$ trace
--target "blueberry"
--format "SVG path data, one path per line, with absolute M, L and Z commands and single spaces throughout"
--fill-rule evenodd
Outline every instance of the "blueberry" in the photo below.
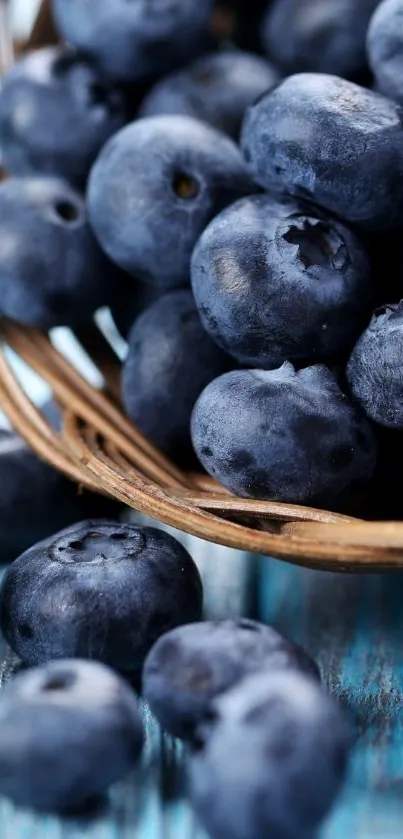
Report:
M 161 289 L 139 280 L 134 284 L 132 278 L 128 277 L 121 284 L 114 297 L 111 307 L 111 311 L 114 322 L 121 336 L 126 340 L 134 323 L 141 313 L 161 296 Z
M 295 371 L 291 363 L 285 363 L 276 371 L 251 370 L 233 371 L 214 380 L 202 393 L 195 406 L 192 417 L 192 442 L 205 470 L 238 496 L 324 506 L 339 504 L 357 485 L 368 481 L 375 467 L 376 456 L 374 438 L 370 427 L 359 408 L 342 393 L 334 375 L 326 367 L 319 365 Z
M 208 712 L 211 700 L 231 688 L 247 675 L 263 669 L 272 672 L 291 669 L 304 672 L 318 679 L 318 670 L 310 656 L 298 646 L 284 638 L 272 628 L 248 619 L 230 620 L 192 624 L 175 629 L 160 638 L 151 650 L 145 662 L 142 682 L 144 695 L 162 726 L 173 735 L 185 739 L 191 739 L 197 725 Z
M 135 81 L 161 74 L 187 61 L 196 54 L 204 50 L 209 41 L 209 29 L 212 6 L 212 0 L 133 0 L 57 0 L 53 0 L 53 10 L 58 31 L 63 38 L 97 61 L 99 65 L 111 78 L 126 82 Z
M 255 191 L 238 148 L 229 138 L 215 129 L 189 117 L 179 116 L 160 116 L 140 120 L 119 131 L 105 146 L 91 172 L 88 199 L 90 221 L 102 247 L 113 261 L 130 274 L 165 288 L 178 287 L 188 282 L 191 253 L 198 237 L 212 217 L 237 198 Z
M 191 292 L 185 289 L 164 294 L 137 319 L 130 333 L 128 355 L 123 369 L 122 388 L 124 406 L 132 421 L 159 447 L 176 460 L 186 463 L 192 452 L 190 437 L 190 418 L 196 400 L 205 386 L 213 379 L 229 368 L 229 359 L 207 334 L 203 328 Z
M 367 69 L 366 54 L 366 34 L 371 15 L 379 0 L 308 0 L 275 0 L 268 10 L 262 26 L 262 39 L 267 55 L 288 74 L 307 71 L 321 72 L 355 79 L 364 77 Z
M 22 439 L 12 432 L 1 430 L 0 435 L 0 483 L 3 489 L 0 498 L 0 561 L 4 563 L 12 560 L 35 543 L 53 534 L 56 530 L 81 520 L 86 516 L 118 514 L 119 505 L 113 501 L 94 494 L 88 491 L 80 492 L 76 485 L 36 456 Z
M 347 368 L 347 377 L 353 394 L 369 418 L 383 426 L 403 429 L 403 300 L 399 303 L 385 306 L 376 311 L 368 327 L 359 339 L 351 354 Z
M 367 36 L 367 44 L 369 61 L 373 72 L 378 89 L 387 96 L 403 105 L 403 37 L 402 33 L 403 21 L 403 0 L 384 0 L 377 6 L 370 23 Z
M 189 762 L 189 788 L 191 801 L 203 825 L 214 839 L 311 839 L 333 803 L 344 778 L 351 738 L 350 728 L 334 701 L 324 693 L 315 681 L 300 673 L 254 674 L 211 704 L 210 722 L 200 726 L 197 745 Z
M 180 114 L 198 118 L 237 139 L 239 135 L 243 117 L 248 106 L 277 83 L 279 78 L 277 71 L 264 59 L 252 54 L 238 50 L 229 50 L 204 56 L 188 67 L 164 78 L 156 84 L 145 98 L 140 109 L 140 116 L 144 117 L 165 114 Z
M 291 76 L 247 111 L 242 132 L 242 145 L 251 172 L 261 186 L 281 192 L 285 191 L 302 198 L 311 200 L 346 220 L 369 230 L 391 229 L 403 225 L 403 194 L 395 186 L 403 179 L 403 130 L 399 106 L 381 95 L 334 76 L 309 73 Z
M 103 520 L 94 520 L 76 524 L 39 543 L 20 556 L 6 571 L 0 591 L 0 625 L 10 646 L 25 663 L 37 665 L 53 659 L 69 657 L 97 659 L 136 677 L 150 648 L 160 635 L 174 627 L 200 618 L 202 606 L 202 586 L 196 566 L 187 552 L 175 538 L 160 530 Z
M 308 362 L 329 359 L 350 350 L 367 320 L 372 300 L 372 287 L 369 261 L 364 248 L 355 234 L 339 221 L 318 208 L 298 200 L 260 195 L 242 199 L 226 209 L 212 221 L 202 235 L 193 254 L 191 271 L 193 291 L 203 324 L 214 340 L 241 363 L 267 367 L 278 367 L 283 361 Z
M 80 195 L 64 181 L 55 178 L 29 177 L 6 180 L 0 184 L 0 310 L 2 314 L 27 325 L 48 329 L 57 326 L 76 326 L 88 320 L 96 309 L 107 303 L 113 288 L 114 270 L 100 249 L 89 227 L 84 203 Z
M 134 693 L 124 681 L 103 665 L 84 661 L 62 660 L 21 673 L 6 685 L 0 696 L 0 793 L 10 798 L 18 805 L 44 811 L 60 810 L 65 811 L 76 810 L 105 791 L 110 784 L 118 780 L 134 766 L 141 752 L 143 741 L 142 725 Z
M 42 49 L 31 53 L 19 60 L 4 78 L 0 96 L 0 143 L 4 167 L 11 173 L 19 175 L 43 174 L 60 176 L 77 185 L 83 184 L 98 153 L 108 138 L 126 123 L 126 108 L 124 96 L 119 90 L 111 86 L 93 66 L 81 57 L 61 47 Z

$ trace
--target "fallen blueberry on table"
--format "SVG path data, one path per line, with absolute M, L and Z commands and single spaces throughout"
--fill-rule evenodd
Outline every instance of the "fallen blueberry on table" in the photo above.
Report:
M 322 506 L 339 506 L 351 492 L 370 480 L 376 464 L 376 448 L 372 428 L 359 407 L 342 392 L 333 373 L 324 366 L 318 365 L 296 371 L 291 363 L 284 363 L 279 369 L 270 371 L 258 370 L 243 370 L 226 373 L 209 384 L 199 397 L 192 414 L 192 441 L 200 461 L 210 475 L 216 478 L 226 487 L 239 496 Z
M 135 694 L 124 680 L 101 664 L 77 660 L 63 660 L 22 672 L 3 688 L 0 695 L 0 794 L 9 797 L 15 804 L 41 811 L 69 811 L 81 808 L 130 771 L 139 759 L 143 743 L 142 723 Z
M 214 378 L 229 369 L 232 361 L 211 339 L 204 330 L 191 292 L 185 289 L 164 294 L 140 315 L 130 333 L 128 354 L 122 371 L 122 393 L 125 409 L 136 426 L 160 448 L 176 460 L 184 463 L 194 456 L 190 438 L 190 418 L 196 400 L 205 386 Z
M 160 80 L 145 97 L 140 108 L 139 115 L 143 117 L 165 114 L 178 114 L 187 115 L 203 121 L 217 128 L 234 138 L 238 138 L 244 114 L 248 106 L 254 103 L 257 98 L 277 84 L 279 75 L 273 66 L 259 56 L 239 50 L 229 50 L 206 55 L 187 67 Z
M 368 327 L 359 339 L 351 354 L 347 367 L 347 378 L 354 396 L 370 419 L 379 424 L 390 428 L 403 429 L 403 300 L 399 303 L 387 305 L 376 310 Z
M 209 43 L 209 27 L 213 0 L 152 0 L 136 0 L 132 2 L 120 0 L 53 0 L 53 9 L 56 25 L 61 36 L 85 54 L 91 56 L 96 62 L 111 78 L 127 82 L 137 81 L 163 73 L 189 60 L 196 54 L 203 51 Z
M 119 131 L 105 146 L 94 165 L 89 179 L 88 204 L 90 222 L 101 246 L 112 260 L 128 273 L 166 289 L 188 285 L 192 250 L 207 223 L 223 208 L 238 198 L 257 190 L 247 172 L 240 150 L 230 138 L 210 126 L 190 117 L 173 115 L 144 118 Z
M 247 111 L 242 131 L 242 147 L 251 173 L 258 183 L 266 189 L 288 193 L 314 202 L 345 220 L 371 231 L 397 228 L 403 224 L 403 195 L 395 187 L 403 179 L 403 128 L 399 105 L 377 93 L 335 76 L 316 73 L 303 73 L 288 77 Z
M 202 607 L 202 585 L 196 566 L 188 553 L 175 538 L 161 530 L 104 520 L 92 520 L 74 525 L 32 547 L 12 563 L 5 572 L 0 591 L 0 624 L 5 638 L 16 654 L 27 664 L 35 665 L 59 658 L 87 658 L 102 661 L 136 679 L 150 648 L 160 635 L 178 625 L 200 619 Z
M 213 839 L 311 839 L 332 805 L 344 778 L 351 737 L 349 727 L 338 707 L 313 680 L 300 673 L 283 672 L 275 674 L 252 675 L 211 704 L 209 720 L 200 725 L 196 734 L 196 743 L 188 765 L 190 799 L 202 824 Z
M 161 637 L 148 654 L 143 670 L 142 685 L 143 693 L 151 708 L 164 729 L 173 735 L 185 739 L 192 739 L 197 725 L 209 711 L 211 700 L 238 684 L 245 676 L 260 671 L 275 673 L 279 670 L 297 670 L 317 678 L 319 674 L 315 663 L 303 649 L 283 637 L 271 627 L 246 618 L 190 624 L 173 630 Z
M 375 77 L 375 81 L 378 89 L 387 96 L 403 105 L 403 4 L 402 0 L 384 0 L 378 4 L 370 23 L 367 36 L 367 42 L 369 62 Z
M 0 182 L 0 313 L 26 325 L 49 329 L 58 326 L 76 326 L 88 320 L 97 308 L 107 304 L 113 290 L 116 271 L 101 251 L 89 226 L 84 202 L 80 194 L 63 180 L 52 177 L 18 177 Z
M 0 96 L 0 144 L 3 166 L 11 173 L 18 175 L 44 174 L 60 176 L 79 186 L 84 185 L 91 166 L 106 140 L 127 122 L 127 111 L 124 94 L 116 88 L 91 64 L 82 57 L 63 47 L 49 47 L 29 53 L 18 61 L 8 72 L 2 81 Z
M 213 219 L 200 238 L 193 254 L 191 266 L 192 288 L 203 324 L 213 339 L 242 364 L 273 368 L 286 361 L 306 363 L 337 358 L 342 353 L 348 353 L 369 319 L 373 294 L 370 264 L 364 247 L 355 233 L 338 220 L 319 208 L 297 199 L 264 195 L 257 195 L 239 200 Z

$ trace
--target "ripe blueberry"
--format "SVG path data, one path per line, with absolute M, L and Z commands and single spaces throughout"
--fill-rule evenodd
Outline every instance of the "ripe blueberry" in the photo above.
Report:
M 252 675 L 211 704 L 210 720 L 199 726 L 195 748 L 189 762 L 189 789 L 191 801 L 202 823 L 213 839 L 311 839 L 330 808 L 343 781 L 351 738 L 349 727 L 337 706 L 313 680 L 298 672 L 281 672 Z
M 97 659 L 137 677 L 147 652 L 160 635 L 174 627 L 200 618 L 202 606 L 202 587 L 197 569 L 188 553 L 176 539 L 160 530 L 103 520 L 95 520 L 76 524 L 39 543 L 20 556 L 6 571 L 0 591 L 0 624 L 6 639 L 18 656 L 28 664 L 39 664 L 53 659 L 71 657 Z
M 317 667 L 309 655 L 297 645 L 284 638 L 272 628 L 248 619 L 229 620 L 185 625 L 171 631 L 160 638 L 149 653 L 144 666 L 142 682 L 143 693 L 163 728 L 175 736 L 185 739 L 191 739 L 198 724 L 208 712 L 211 700 L 238 684 L 246 675 L 263 670 L 270 672 L 292 669 L 318 677 Z
M 180 290 L 164 294 L 138 317 L 130 333 L 128 355 L 123 368 L 122 386 L 123 402 L 129 416 L 145 435 L 174 459 L 184 462 L 192 455 L 190 436 L 190 418 L 196 400 L 205 386 L 213 379 L 229 368 L 229 358 L 211 339 L 203 328 L 191 291 Z
M 88 203 L 90 220 L 101 246 L 112 260 L 129 274 L 167 289 L 188 283 L 192 250 L 199 236 L 212 217 L 234 200 L 255 190 L 238 149 L 231 139 L 210 126 L 186 116 L 161 116 L 138 120 L 120 131 L 106 144 L 91 172 L 89 183 Z
M 4 78 L 0 95 L 0 135 L 3 166 L 11 173 L 18 175 L 42 174 L 47 175 L 57 175 L 80 186 L 84 184 L 92 164 L 107 139 L 126 123 L 126 107 L 123 93 L 106 81 L 98 70 L 82 57 L 61 47 L 51 47 L 29 53 L 17 62 Z
M 403 222 L 403 196 L 395 186 L 403 179 L 403 128 L 399 106 L 381 95 L 335 76 L 311 73 L 290 76 L 247 111 L 242 132 L 242 145 L 251 173 L 260 185 L 276 191 L 284 191 L 301 198 L 310 199 L 349 222 L 373 231 L 400 227 Z
M 259 195 L 242 199 L 226 209 L 212 221 L 201 236 L 193 254 L 191 271 L 193 291 L 203 324 L 214 340 L 243 364 L 272 368 L 286 361 L 311 363 L 320 360 L 328 360 L 350 350 L 366 322 L 370 312 L 373 293 L 369 261 L 363 245 L 355 234 L 339 221 L 316 207 L 296 199 Z
M 46 177 L 8 179 L 0 184 L 0 310 L 2 314 L 27 325 L 48 329 L 57 326 L 76 326 L 88 320 L 96 309 L 107 303 L 113 289 L 116 272 L 101 251 L 89 227 L 84 203 L 80 195 L 63 180 Z
M 295 371 L 291 363 L 284 363 L 280 369 L 271 371 L 247 370 L 230 372 L 218 378 L 205 388 L 195 405 L 192 417 L 192 441 L 199 459 L 207 471 L 237 495 L 320 506 L 339 505 L 353 489 L 369 480 L 375 468 L 376 452 L 372 430 L 361 410 L 342 393 L 334 376 L 326 367 L 319 365 Z
M 64 660 L 19 673 L 2 691 L 0 697 L 0 793 L 10 798 L 18 805 L 46 811 L 67 811 L 79 808 L 106 790 L 109 785 L 118 780 L 134 766 L 141 752 L 143 740 L 142 725 L 134 693 L 124 681 L 105 666 L 95 663 L 76 660 Z

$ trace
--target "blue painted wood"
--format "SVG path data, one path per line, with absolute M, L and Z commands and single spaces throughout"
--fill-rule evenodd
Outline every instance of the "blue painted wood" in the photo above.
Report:
M 326 685 L 355 716 L 358 736 L 345 789 L 334 811 L 321 832 L 320 839 L 401 839 L 403 834 L 403 616 L 401 606 L 403 595 L 403 576 L 348 576 L 309 571 L 272 560 L 252 557 L 191 540 L 189 547 L 198 560 L 208 593 L 207 612 L 210 617 L 223 617 L 227 614 L 249 613 L 275 625 L 291 637 L 303 643 L 318 660 Z M 183 792 L 183 751 L 181 745 L 161 733 L 148 710 L 144 707 L 147 743 L 141 768 L 113 788 L 104 810 L 86 821 L 41 817 L 18 810 L 0 798 L 0 839 L 81 839 L 84 835 L 89 839 L 207 839 L 195 823 Z M 0 643 L 0 679 L 3 683 L 11 676 L 16 662 Z

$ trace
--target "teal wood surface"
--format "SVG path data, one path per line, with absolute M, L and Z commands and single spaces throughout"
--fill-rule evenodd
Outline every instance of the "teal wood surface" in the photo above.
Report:
M 198 561 L 203 574 L 207 596 L 206 617 L 217 617 L 246 613 L 271 623 L 306 646 L 319 662 L 325 682 L 356 719 L 357 740 L 346 785 L 334 811 L 320 834 L 322 839 L 403 839 L 403 653 L 402 576 L 348 576 L 309 571 L 265 558 L 256 558 L 182 537 Z M 0 839 L 188 839 L 206 839 L 195 823 L 183 792 L 183 752 L 180 745 L 162 734 L 146 708 L 143 708 L 148 740 L 141 769 L 113 788 L 103 811 L 85 820 L 68 820 L 50 816 L 45 818 L 22 812 L 0 798 Z M 2 645 L 1 681 L 9 679 L 16 663 Z

